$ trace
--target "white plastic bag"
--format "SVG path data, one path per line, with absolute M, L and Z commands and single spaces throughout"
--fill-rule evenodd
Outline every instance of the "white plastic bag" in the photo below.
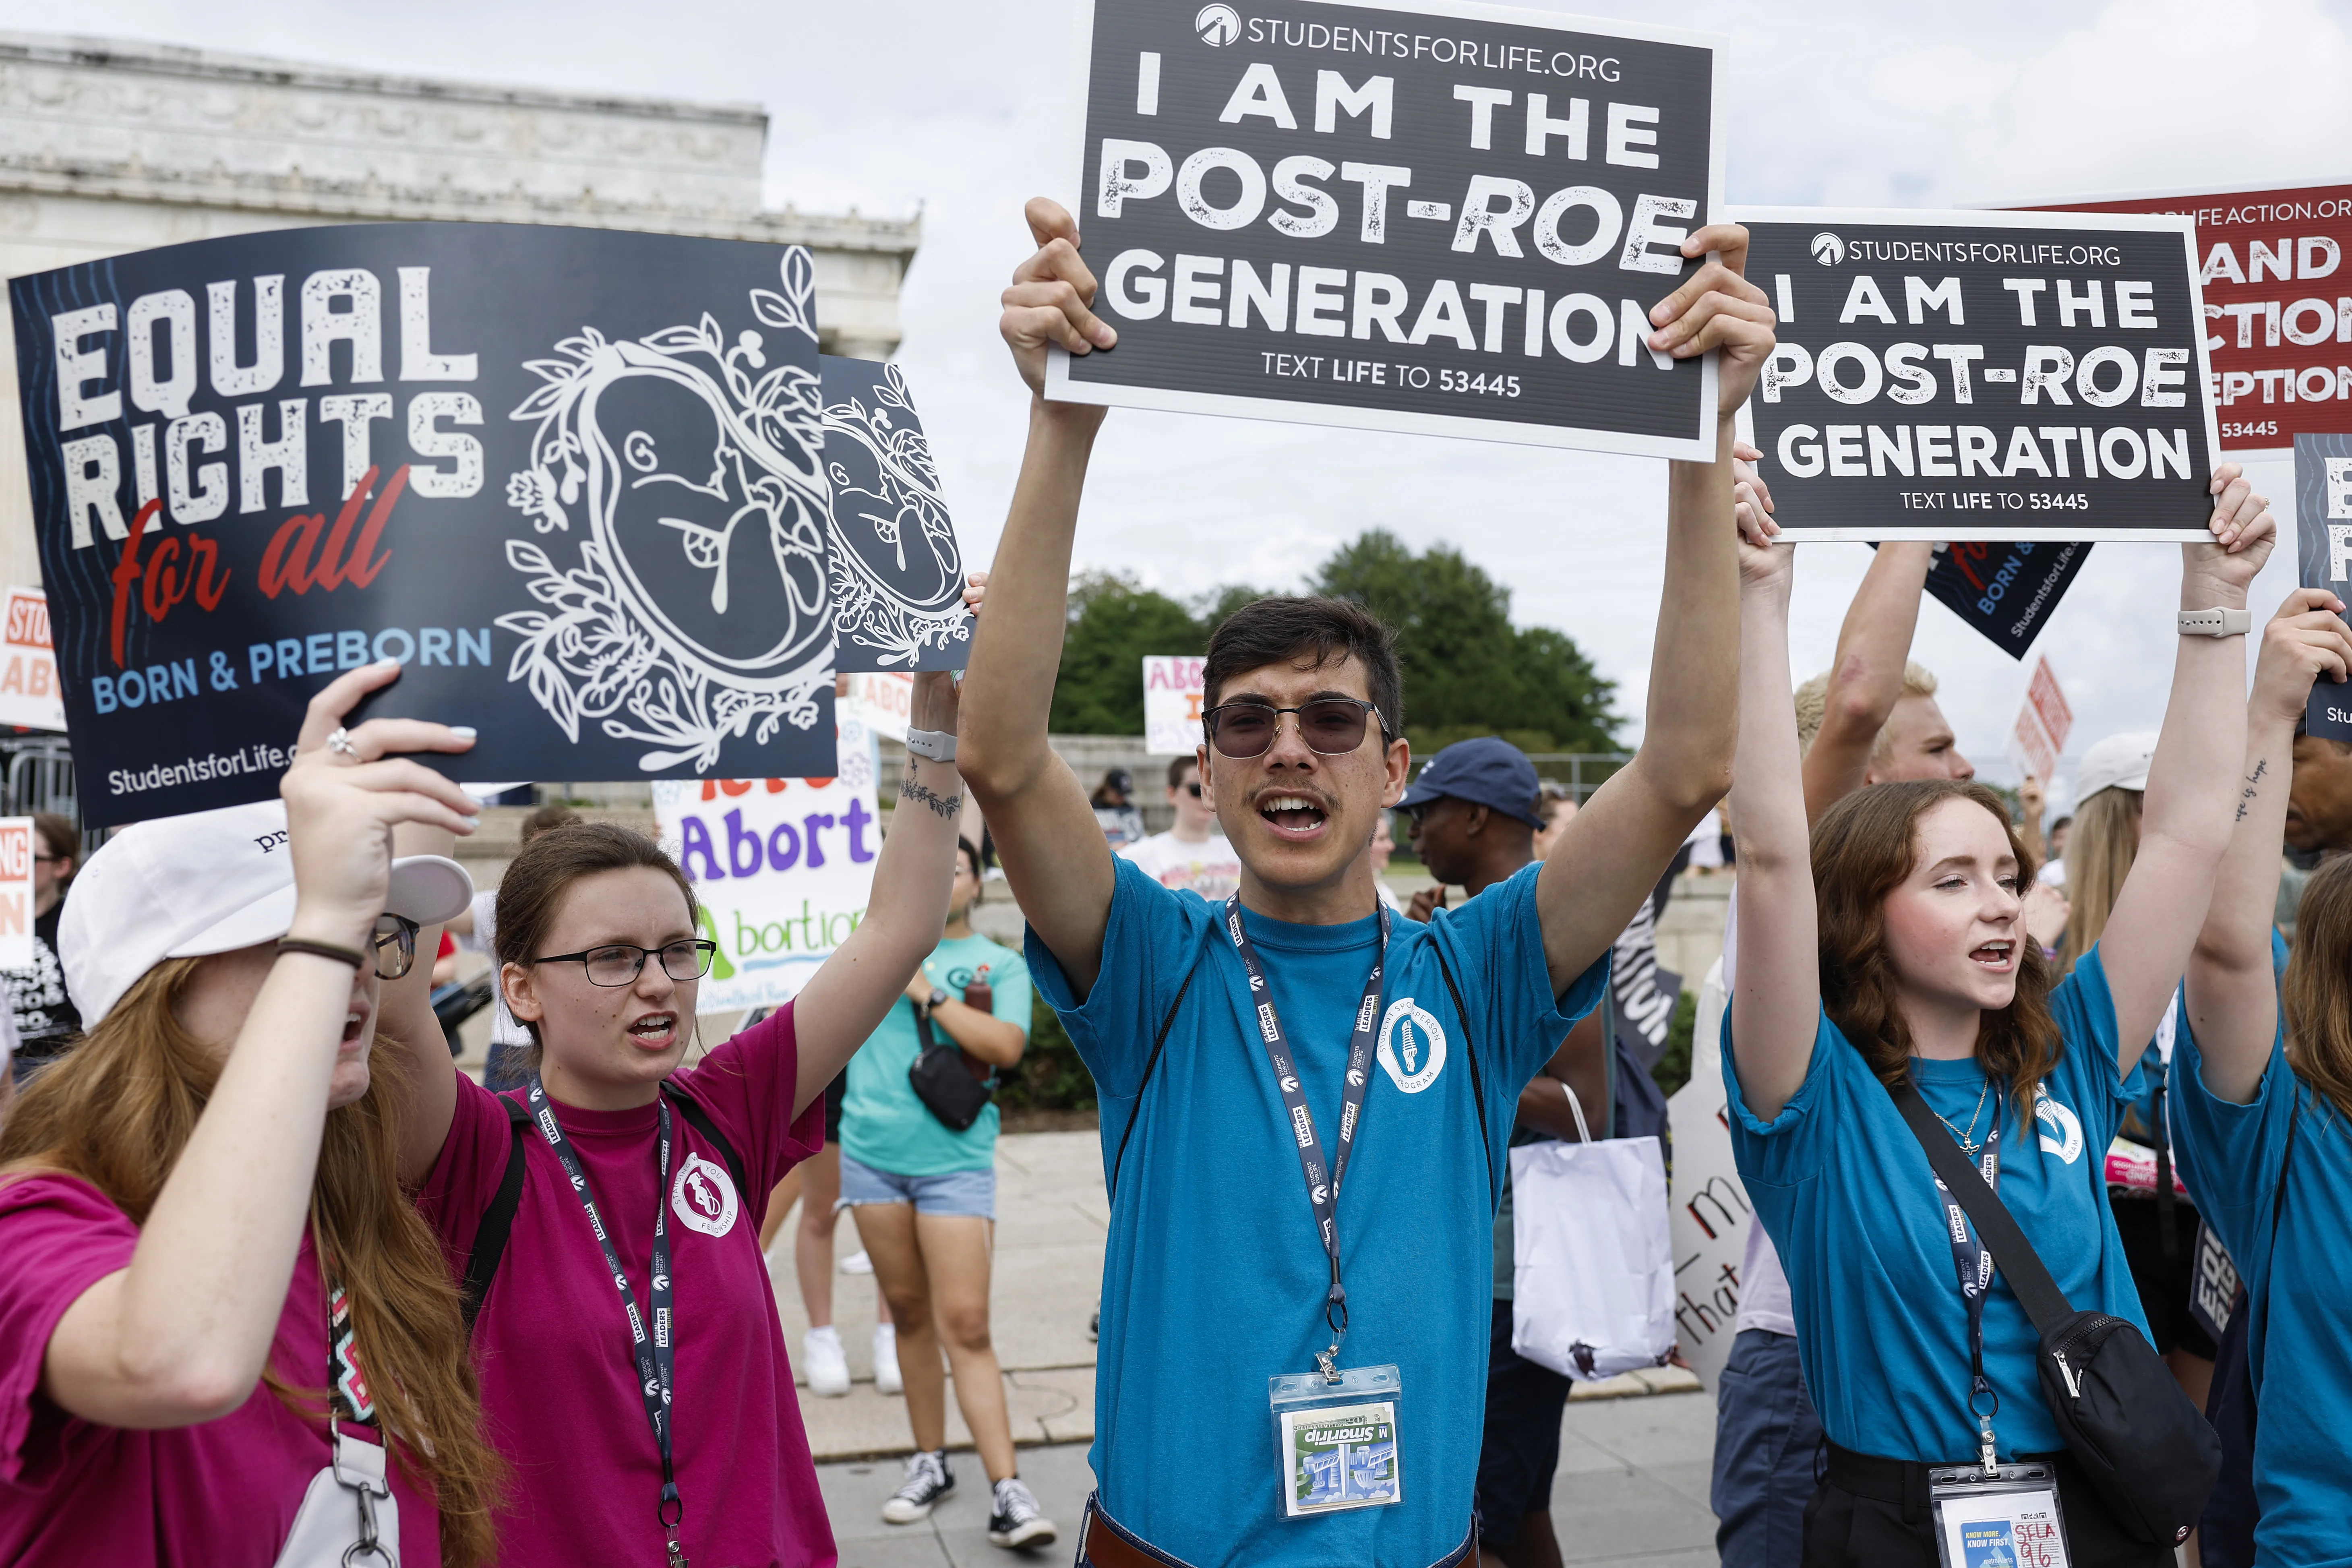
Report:
M 1510 1149 L 1514 1214 L 1513 1352 L 1576 1381 L 1595 1381 L 1666 1363 L 1675 1346 L 1674 1272 L 1668 1229 L 1667 1191 L 1662 1148 L 1656 1136 L 1591 1142 L 1582 1110 L 1570 1089 L 1570 1106 L 1585 1142 L 1541 1142 Z

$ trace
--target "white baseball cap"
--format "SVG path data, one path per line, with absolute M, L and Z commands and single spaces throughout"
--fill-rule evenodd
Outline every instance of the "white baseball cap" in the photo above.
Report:
M 2074 792 L 2078 805 L 2103 789 L 2114 787 L 2144 792 L 2158 736 L 2155 731 L 2133 731 L 2107 737 L 2089 747 L 2079 767 Z
M 274 940 L 289 932 L 297 902 L 283 802 L 267 802 L 139 823 L 113 834 L 86 862 L 71 882 L 59 920 L 58 949 L 67 987 L 86 1027 L 94 1026 L 148 970 L 164 959 L 214 954 Z M 409 857 L 393 861 L 385 910 L 426 926 L 440 923 L 467 908 L 474 895 L 470 876 L 457 862 L 439 857 Z

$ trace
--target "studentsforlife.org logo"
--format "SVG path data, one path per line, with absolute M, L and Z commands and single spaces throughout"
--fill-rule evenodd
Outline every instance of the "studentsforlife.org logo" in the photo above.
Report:
M 1822 266 L 1837 266 L 1845 258 L 1847 247 L 1844 241 L 1835 233 L 1825 231 L 1814 235 L 1811 242 L 1811 254 Z
M 1223 47 L 1237 41 L 1242 29 L 1241 18 L 1234 7 L 1223 4 L 1212 4 L 1202 7 L 1196 15 L 1194 24 L 1196 33 L 1202 42 L 1212 47 Z

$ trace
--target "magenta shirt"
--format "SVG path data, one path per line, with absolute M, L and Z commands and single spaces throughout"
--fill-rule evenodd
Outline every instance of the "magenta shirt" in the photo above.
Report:
M 603 1113 L 556 1104 L 557 1114 L 583 1166 L 641 1311 L 646 1313 L 655 1205 L 668 1203 L 676 1341 L 674 1462 L 685 1511 L 679 1542 L 695 1568 L 823 1568 L 836 1561 L 758 1235 L 772 1187 L 793 1165 L 823 1147 L 823 1097 L 792 1119 L 798 1054 L 789 1005 L 674 1076 L 733 1142 L 751 1191 L 736 1193 L 722 1154 L 673 1109 L 673 1182 L 661 1193 L 656 1171 L 656 1107 Z M 526 1180 L 508 1247 L 477 1321 L 474 1339 L 490 1436 L 514 1469 L 499 1526 L 501 1568 L 574 1568 L 585 1563 L 662 1563 L 666 1539 L 656 1519 L 662 1469 L 632 1363 L 630 1332 L 597 1240 L 554 1152 L 535 1131 L 525 1131 Z M 450 1136 L 418 1199 L 461 1278 L 483 1213 L 502 1180 L 515 1136 L 497 1096 L 463 1079 Z
M 47 1343 L 65 1310 L 99 1279 L 128 1267 L 140 1232 L 97 1188 L 77 1178 L 41 1174 L 0 1185 L 0 1563 L 79 1568 L 200 1563 L 264 1567 L 275 1561 L 312 1479 L 331 1459 L 325 1420 L 304 1420 L 261 1383 L 237 1411 L 202 1425 L 159 1430 L 112 1428 L 69 1415 L 37 1390 Z M 306 1233 L 272 1346 L 270 1363 L 282 1381 L 297 1390 L 323 1390 L 329 1374 L 327 1315 L 322 1280 Z M 440 1563 L 437 1512 L 431 1497 L 405 1479 L 397 1462 L 392 1466 L 404 1568 L 433 1568 Z

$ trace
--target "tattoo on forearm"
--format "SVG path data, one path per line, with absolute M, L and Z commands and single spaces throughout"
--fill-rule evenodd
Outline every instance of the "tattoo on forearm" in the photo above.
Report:
M 943 819 L 952 819 L 960 815 L 962 804 L 961 792 L 950 796 L 942 796 L 913 779 L 903 779 L 898 791 L 901 799 L 923 805 Z
M 2260 783 L 2266 776 L 2268 770 L 2266 759 L 2258 759 L 2253 770 L 2246 778 L 2235 820 L 2242 822 L 2248 815 L 2251 804 L 2258 795 Z

